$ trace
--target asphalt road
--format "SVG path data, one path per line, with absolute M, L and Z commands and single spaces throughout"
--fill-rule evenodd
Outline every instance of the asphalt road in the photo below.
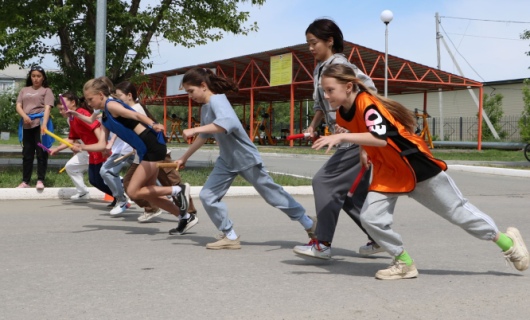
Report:
M 61 200 L 3 200 L 0 209 L 0 269 L 2 276 L 0 288 L 0 319 L 344 319 L 527 319 L 530 287 L 530 271 L 520 272 L 506 265 L 499 248 L 493 243 L 477 240 L 406 197 L 398 200 L 394 228 L 402 234 L 408 251 L 416 261 L 420 274 L 416 280 L 380 281 L 374 278 L 375 272 L 391 263 L 386 254 L 365 259 L 357 254 L 358 247 L 367 241 L 347 215 L 341 215 L 333 245 L 333 261 L 310 261 L 294 255 L 292 247 L 307 241 L 305 233 L 297 222 L 292 222 L 281 212 L 269 206 L 259 197 L 226 197 L 226 202 L 242 242 L 242 250 L 212 251 L 204 249 L 217 232 L 198 201 L 200 223 L 184 236 L 171 236 L 166 232 L 176 224 L 173 216 L 163 215 L 154 223 L 140 224 L 135 220 L 141 211 L 134 207 L 122 218 L 110 218 L 103 202 L 76 204 Z M 450 171 L 451 175 L 471 202 L 491 215 L 502 230 L 509 226 L 517 226 L 530 245 L 530 224 L 529 213 L 530 181 L 525 178 Z M 312 214 L 314 206 L 312 196 L 295 196 Z

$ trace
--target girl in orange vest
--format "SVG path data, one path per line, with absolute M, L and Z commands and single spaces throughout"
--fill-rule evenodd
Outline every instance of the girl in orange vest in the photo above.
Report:
M 529 253 L 517 228 L 509 227 L 505 233 L 500 232 L 493 219 L 468 202 L 463 196 L 451 178 L 444 171 L 448 168 L 444 162 L 433 157 L 423 139 L 414 133 L 416 127 L 414 114 L 396 101 L 384 98 L 368 90 L 349 68 L 343 65 L 337 64 L 329 67 L 322 74 L 322 84 L 326 97 L 332 108 L 337 109 L 337 124 L 347 129 L 351 132 L 322 137 L 314 143 L 313 148 L 317 150 L 327 146 L 328 152 L 335 144 L 347 142 L 356 143 L 363 147 L 361 161 L 364 166 L 372 165 L 373 177 L 366 200 L 361 211 L 361 221 L 363 226 L 378 244 L 394 257 L 392 264 L 387 269 L 379 270 L 376 274 L 376 279 L 403 279 L 416 277 L 418 272 L 412 259 L 404 249 L 400 235 L 391 229 L 393 214 L 397 199 L 401 195 L 407 195 L 452 223 L 459 226 L 470 234 L 482 240 L 493 240 L 503 251 L 506 259 L 513 263 L 514 267 L 522 272 L 529 267 Z

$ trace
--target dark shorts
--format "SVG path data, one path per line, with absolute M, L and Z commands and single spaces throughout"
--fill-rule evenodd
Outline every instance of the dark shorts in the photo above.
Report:
M 167 146 L 158 142 L 156 134 L 152 130 L 146 129 L 139 136 L 145 144 L 147 148 L 147 152 L 144 156 L 143 161 L 157 162 L 165 159 L 167 151 Z

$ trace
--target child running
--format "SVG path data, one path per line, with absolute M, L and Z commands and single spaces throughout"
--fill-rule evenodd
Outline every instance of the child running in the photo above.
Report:
M 374 277 L 385 280 L 415 278 L 418 272 L 414 262 L 405 249 L 400 235 L 392 230 L 393 214 L 397 199 L 401 195 L 407 195 L 434 212 L 479 239 L 494 241 L 502 250 L 506 259 L 512 263 L 517 270 L 524 271 L 529 267 L 529 253 L 518 229 L 509 226 L 505 234 L 499 231 L 493 219 L 468 202 L 463 196 L 451 178 L 444 171 L 448 168 L 444 162 L 433 157 L 424 140 L 414 133 L 415 127 L 415 118 L 413 113 L 397 102 L 380 96 L 368 90 L 348 66 L 337 64 L 328 67 L 323 73 L 322 80 L 325 96 L 332 108 L 337 109 L 337 123 L 351 132 L 322 137 L 314 143 L 313 148 L 318 150 L 326 146 L 328 151 L 336 144 L 347 142 L 363 145 L 363 154 L 361 158 L 363 165 L 368 166 L 368 156 L 373 168 L 373 177 L 366 200 L 361 211 L 361 221 L 363 226 L 379 245 L 395 258 L 387 269 L 379 270 Z
M 188 207 L 189 185 L 177 186 L 156 186 L 156 179 L 158 172 L 157 162 L 165 160 L 167 148 L 162 133 L 164 126 L 137 112 L 121 101 L 110 98 L 112 83 L 105 77 L 90 80 L 85 84 L 83 90 L 87 103 L 96 110 L 103 110 L 102 121 L 103 125 L 102 136 L 96 144 L 84 145 L 74 145 L 73 151 L 101 151 L 105 149 L 110 130 L 135 149 L 140 160 L 140 164 L 131 179 L 126 191 L 132 199 L 143 198 L 176 216 L 182 215 L 177 228 L 180 231 L 191 228 L 194 224 L 189 223 L 185 215 Z M 167 199 L 166 195 L 171 195 L 175 203 Z
M 238 88 L 235 83 L 228 79 L 217 76 L 211 70 L 202 68 L 194 68 L 186 72 L 183 78 L 183 86 L 191 99 L 203 105 L 201 109 L 201 126 L 183 130 L 184 139 L 195 137 L 193 143 L 180 159 L 175 162 L 182 168 L 190 156 L 196 151 L 211 137 L 215 138 L 219 148 L 220 154 L 212 170 L 199 195 L 204 208 L 217 228 L 224 233 L 220 240 L 206 245 L 207 249 L 241 249 L 240 239 L 233 227 L 233 222 L 229 219 L 227 207 L 222 200 L 236 176 L 240 175 L 251 184 L 265 200 L 270 205 L 281 210 L 293 220 L 299 221 L 308 233 L 314 233 L 315 221 L 305 214 L 305 210 L 298 202 L 270 177 L 264 167 L 263 162 L 257 149 L 250 139 L 224 93 L 231 91 L 237 92 Z
M 101 137 L 101 124 L 97 121 L 91 124 L 86 123 L 77 118 L 74 118 L 69 122 L 70 126 L 69 134 L 66 141 L 73 143 L 79 140 L 86 144 L 90 144 L 97 143 Z M 89 195 L 83 179 L 84 168 L 83 161 L 84 153 L 72 148 L 73 152 L 80 156 L 75 156 L 66 163 L 66 170 L 76 188 L 77 192 L 71 199 L 76 200 L 89 200 Z M 112 192 L 106 184 L 100 174 L 101 168 L 106 159 L 101 152 L 94 150 L 88 150 L 88 168 L 89 182 L 100 191 L 112 196 Z M 81 103 L 79 98 L 75 94 L 68 92 L 63 95 L 64 101 L 68 109 L 85 116 L 90 117 L 92 113 L 92 109 L 84 103 Z M 68 147 L 66 144 L 62 143 L 58 146 L 50 149 L 50 155 L 54 155 Z

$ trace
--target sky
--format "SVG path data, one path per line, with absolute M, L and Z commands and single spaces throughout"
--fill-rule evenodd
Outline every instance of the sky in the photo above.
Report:
M 236 36 L 228 34 L 220 41 L 193 48 L 176 47 L 164 39 L 152 43 L 152 55 L 153 67 L 145 72 L 150 73 L 205 63 L 305 43 L 305 30 L 314 19 L 324 17 L 333 19 L 340 27 L 346 40 L 381 52 L 385 52 L 385 24 L 379 19 L 382 10 L 391 10 L 395 18 L 389 23 L 388 54 L 433 67 L 437 67 L 436 26 L 435 17 L 437 11 L 441 17 L 440 31 L 462 71 L 465 77 L 484 82 L 524 78 L 530 78 L 530 57 L 524 53 L 530 51 L 530 40 L 521 40 L 519 35 L 530 28 L 530 2 L 526 0 L 370 0 L 363 1 L 345 0 L 267 0 L 262 7 L 254 7 L 247 4 L 240 6 L 241 10 L 250 12 L 249 22 L 257 22 L 259 30 L 246 36 Z M 440 43 L 441 69 L 456 74 L 460 73 L 444 46 Z

